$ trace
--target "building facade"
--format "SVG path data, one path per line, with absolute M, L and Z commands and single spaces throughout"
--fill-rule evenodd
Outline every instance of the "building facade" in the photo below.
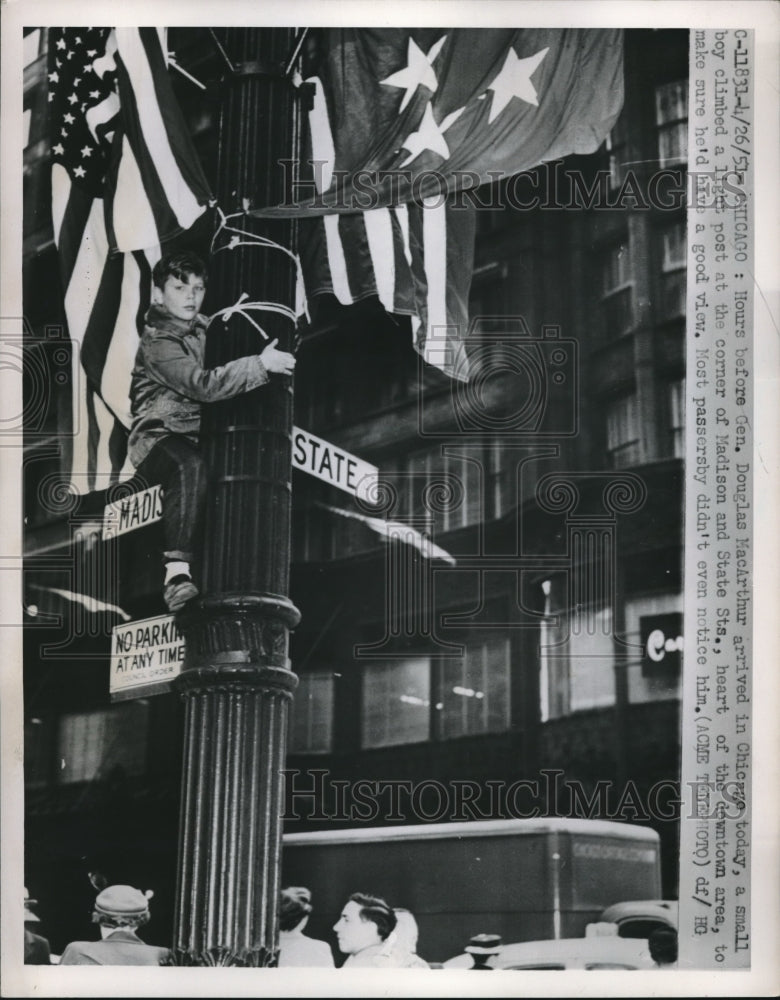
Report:
M 665 895 L 676 897 L 677 829 L 674 800 L 679 773 L 681 672 L 683 395 L 685 347 L 685 197 L 687 141 L 687 31 L 627 31 L 624 111 L 600 152 L 546 165 L 527 175 L 481 190 L 469 338 L 478 376 L 469 383 L 454 383 L 419 360 L 407 321 L 386 315 L 374 299 L 346 309 L 324 300 L 303 335 L 296 376 L 295 424 L 379 467 L 379 515 L 396 523 L 398 539 L 379 537 L 370 507 L 299 471 L 294 472 L 291 595 L 303 615 L 290 652 L 299 680 L 289 735 L 286 830 L 542 814 L 614 818 L 653 825 L 662 835 Z M 162 613 L 158 574 L 159 524 L 103 543 L 99 530 L 105 493 L 74 499 L 62 488 L 72 431 L 71 369 L 49 213 L 45 32 L 29 32 L 25 76 L 24 230 L 25 514 L 24 633 L 26 884 L 38 899 L 55 950 L 88 931 L 95 873 L 156 890 L 151 937 L 163 943 L 170 933 L 177 839 L 183 708 L 172 692 L 111 703 L 108 687 L 110 631 L 123 614 L 133 621 Z M 215 102 L 176 82 L 207 173 L 216 157 Z M 198 78 L 214 75 L 214 54 L 197 34 L 179 30 L 177 57 Z

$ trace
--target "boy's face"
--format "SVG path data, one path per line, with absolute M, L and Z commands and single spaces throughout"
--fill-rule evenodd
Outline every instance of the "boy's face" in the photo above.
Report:
M 182 279 L 169 275 L 162 290 L 156 287 L 152 290 L 154 301 L 165 308 L 172 317 L 187 321 L 193 320 L 199 312 L 205 293 L 205 285 L 203 279 L 191 273 Z

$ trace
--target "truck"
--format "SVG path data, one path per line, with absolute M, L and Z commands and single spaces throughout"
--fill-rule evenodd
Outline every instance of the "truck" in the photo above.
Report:
M 660 837 L 649 827 L 602 820 L 554 818 L 507 819 L 347 829 L 284 834 L 282 858 L 282 886 L 305 886 L 311 890 L 314 909 L 305 933 L 329 941 L 338 957 L 332 926 L 353 891 L 383 897 L 391 906 L 407 908 L 414 914 L 420 929 L 418 953 L 429 962 L 441 962 L 460 951 L 473 935 L 483 933 L 500 934 L 504 943 L 583 936 L 587 924 L 598 921 L 606 907 L 623 900 L 657 899 L 661 896 Z

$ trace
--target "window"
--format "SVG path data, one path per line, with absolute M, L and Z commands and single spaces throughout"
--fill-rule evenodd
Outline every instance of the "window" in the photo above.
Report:
M 619 189 L 626 177 L 626 130 L 622 114 L 606 139 L 606 148 L 608 155 L 610 188 Z
M 363 673 L 362 708 L 362 746 L 369 748 L 424 741 L 430 739 L 430 659 L 425 656 L 367 665 Z
M 407 461 L 406 471 L 408 475 L 406 486 L 408 493 L 407 509 L 410 514 L 427 515 L 433 522 L 432 526 L 437 533 L 446 532 L 481 522 L 485 516 L 483 500 L 482 473 L 484 468 L 483 453 L 480 448 L 456 445 L 452 446 L 438 444 L 431 449 L 411 456 Z M 426 492 L 426 487 L 433 487 L 430 492 Z
M 107 710 L 68 714 L 61 716 L 58 743 L 58 771 L 60 783 L 67 784 L 104 778 L 113 768 L 120 767 L 129 775 L 139 775 L 145 772 L 149 713 L 149 703 L 141 699 L 113 706 Z
M 436 710 L 437 737 L 441 739 L 503 731 L 510 727 L 510 668 L 509 643 L 506 638 L 497 638 L 467 646 L 465 657 L 441 662 Z
M 665 167 L 687 163 L 688 128 L 687 124 L 688 110 L 688 80 L 679 80 L 656 87 L 655 98 L 656 123 L 658 131 L 658 153 L 661 167 Z
M 665 230 L 663 234 L 663 271 L 667 272 L 686 267 L 686 226 L 684 220 L 680 220 Z
M 40 53 L 41 33 L 41 29 L 33 29 L 24 35 L 23 42 L 23 62 L 25 68 L 35 62 Z
M 606 336 L 611 339 L 616 338 L 629 331 L 633 326 L 633 296 L 630 252 L 627 243 L 621 242 L 602 251 L 600 265 L 600 284 L 601 308 Z
M 492 516 L 497 519 L 514 506 L 517 500 L 515 489 L 515 466 L 512 461 L 517 455 L 505 455 L 504 441 L 498 438 L 488 444 L 487 465 L 486 503 L 492 504 Z M 490 511 L 485 512 L 489 517 Z
M 685 379 L 680 379 L 667 384 L 667 412 L 669 441 L 668 446 L 668 453 L 676 458 L 683 458 L 685 449 Z
M 684 220 L 679 220 L 664 230 L 662 234 L 663 250 L 662 273 L 661 277 L 662 299 L 660 313 L 665 320 L 686 315 L 686 260 L 687 254 L 686 225 Z
M 45 786 L 48 782 L 51 768 L 54 730 L 48 719 L 34 716 L 24 721 L 24 779 L 26 787 L 34 787 Z
M 604 254 L 602 260 L 602 295 L 608 295 L 625 287 L 631 283 L 631 277 L 629 249 L 626 243 L 621 243 L 609 248 Z
M 632 394 L 620 398 L 608 405 L 606 415 L 607 454 L 611 468 L 620 468 L 637 464 L 641 461 L 639 416 L 636 396 Z
M 299 674 L 299 683 L 294 696 L 291 713 L 289 749 L 291 753 L 324 753 L 332 751 L 333 745 L 334 674 L 330 671 L 323 670 Z
M 543 722 L 579 711 L 615 705 L 614 641 L 612 633 L 612 614 L 610 608 L 589 607 L 571 611 L 563 607 L 557 611 L 559 599 L 565 599 L 567 584 L 566 578 L 558 578 L 553 583 L 553 595 L 548 597 L 540 638 L 540 709 Z

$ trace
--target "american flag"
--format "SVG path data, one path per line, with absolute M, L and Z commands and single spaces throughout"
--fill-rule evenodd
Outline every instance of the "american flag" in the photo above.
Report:
M 338 29 L 324 31 L 322 64 L 309 82 L 316 88 L 309 120 L 314 197 L 300 197 L 298 206 L 258 213 L 301 214 L 301 257 L 308 299 L 326 291 L 345 304 L 376 294 L 387 311 L 411 315 L 417 348 L 425 359 L 456 378 L 468 379 L 468 360 L 464 346 L 468 329 L 468 304 L 477 209 L 457 192 L 513 175 L 572 153 L 594 153 L 612 128 L 623 104 L 622 33 L 614 30 L 566 29 Z
M 151 290 L 151 268 L 160 256 L 160 244 L 192 227 L 212 199 L 167 76 L 164 28 L 50 28 L 48 76 L 52 165 L 52 222 L 59 256 L 66 317 L 74 351 L 74 430 L 71 481 L 78 493 L 100 488 L 133 471 L 126 459 L 130 375 Z

